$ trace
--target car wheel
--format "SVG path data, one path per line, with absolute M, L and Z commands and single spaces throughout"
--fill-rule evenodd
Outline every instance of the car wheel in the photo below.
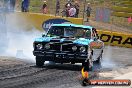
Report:
M 87 61 L 83 63 L 84 69 L 84 71 L 92 71 L 93 67 L 92 54 Z
M 41 67 L 43 66 L 45 61 L 44 61 L 42 57 L 36 56 L 36 66 Z

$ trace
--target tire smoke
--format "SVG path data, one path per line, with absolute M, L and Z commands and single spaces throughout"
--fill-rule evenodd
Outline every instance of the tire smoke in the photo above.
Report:
M 114 68 L 117 66 L 116 64 L 112 59 L 112 47 L 110 46 L 106 46 L 105 48 L 105 52 L 104 50 L 105 54 L 104 52 L 102 63 L 101 62 L 102 68 L 111 68 L 109 69 Z
M 33 42 L 36 37 L 40 37 L 42 33 L 42 31 L 38 31 L 32 24 L 31 27 L 27 28 L 25 25 L 25 24 L 29 24 L 28 23 L 25 18 L 20 18 L 18 19 L 17 15 L 11 15 L 16 13 L 4 13 L 4 14 L 2 13 L 0 17 L 0 19 L 5 18 L 2 20 L 0 20 L 0 55 L 3 56 L 15 57 L 25 61 L 32 62 L 36 61 L 35 60 L 32 52 L 33 50 Z
M 27 61 L 31 61 L 34 62 L 35 60 L 32 52 L 33 50 L 33 42 L 36 37 L 39 37 L 37 36 L 42 34 L 40 32 L 35 30 L 34 28 L 31 32 L 24 31 L 19 33 L 10 33 L 9 31 L 8 36 L 10 36 L 9 39 L 9 43 L 8 48 L 6 54 L 9 56 L 15 56 L 17 58 L 23 59 Z

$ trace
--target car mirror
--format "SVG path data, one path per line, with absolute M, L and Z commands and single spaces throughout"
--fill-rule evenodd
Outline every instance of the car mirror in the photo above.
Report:
M 44 33 L 43 32 L 42 37 L 45 37 L 47 35 Z

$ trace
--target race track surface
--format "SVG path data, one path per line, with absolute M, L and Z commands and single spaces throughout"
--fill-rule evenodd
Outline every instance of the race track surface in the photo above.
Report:
M 1 56 L 0 59 L 0 88 L 78 88 L 76 87 L 80 88 L 81 86 L 81 65 L 79 64 L 72 65 L 70 64 L 45 64 L 43 67 L 39 68 L 35 66 L 35 63 L 30 63 L 25 61 L 21 59 L 21 60 L 16 58 L 10 57 Z M 90 75 L 91 79 L 111 79 L 113 78 L 129 72 L 132 72 L 132 50 L 131 48 L 115 47 L 108 46 L 104 48 L 103 60 L 101 66 L 95 64 L 95 66 L 92 72 L 90 72 Z M 90 87 L 85 87 L 88 88 L 92 88 Z

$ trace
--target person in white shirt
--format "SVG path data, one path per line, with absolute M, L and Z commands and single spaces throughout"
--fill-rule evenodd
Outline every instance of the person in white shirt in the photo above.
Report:
M 69 10 L 69 16 L 71 17 L 75 17 L 76 13 L 76 8 L 72 5 L 70 9 Z

